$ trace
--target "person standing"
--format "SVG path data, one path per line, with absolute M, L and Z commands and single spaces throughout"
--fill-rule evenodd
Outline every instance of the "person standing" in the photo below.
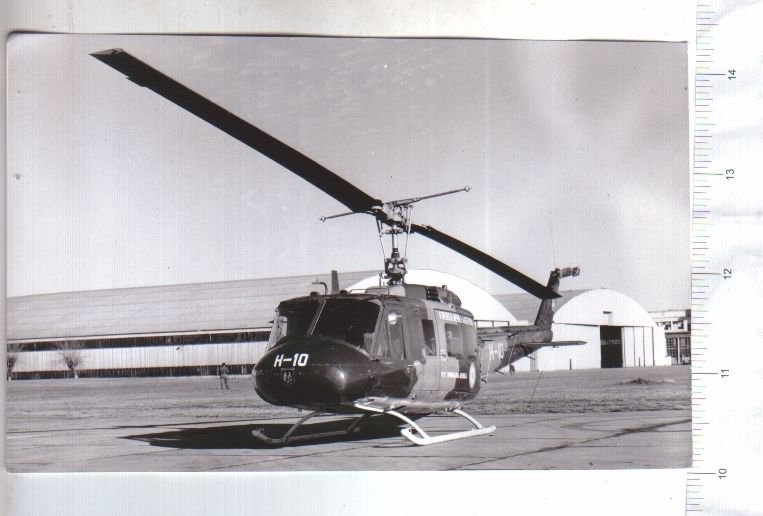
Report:
M 218 366 L 218 373 L 220 380 L 220 389 L 229 389 L 228 380 L 228 374 L 229 370 L 224 361 L 219 368 Z

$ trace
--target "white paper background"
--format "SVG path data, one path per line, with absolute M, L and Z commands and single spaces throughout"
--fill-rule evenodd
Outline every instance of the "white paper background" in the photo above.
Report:
M 69 474 L 2 475 L 4 506 L 7 514 L 170 514 L 294 514 L 488 514 L 493 513 L 592 514 L 683 514 L 685 471 L 676 471 L 496 472 L 265 474 Z M 463 36 L 552 39 L 615 39 L 693 41 L 695 3 L 648 1 L 614 2 L 603 1 L 443 2 L 380 1 L 374 2 L 330 1 L 273 1 L 169 2 L 21 1 L 8 1 L 1 16 L 6 29 L 65 32 L 221 32 L 353 35 Z M 747 211 L 744 247 L 749 280 L 760 282 L 760 227 L 759 202 L 746 207 Z M 741 410 L 742 436 L 748 458 L 737 461 L 742 469 L 751 459 L 760 464 L 760 409 L 754 397 L 752 405 Z M 748 482 L 739 483 L 718 513 L 733 514 L 761 513 L 751 474 Z M 760 387 L 760 369 L 751 369 L 737 358 L 730 362 L 744 372 L 753 385 L 736 385 L 740 397 Z M 740 24 L 761 14 L 754 3 L 740 2 Z M 760 288 L 746 288 L 747 306 L 760 306 Z M 761 340 L 760 322 L 744 334 Z M 744 55 L 760 70 L 760 52 Z M 753 126 L 760 127 L 760 116 L 753 111 Z M 693 85 L 693 70 L 687 73 Z

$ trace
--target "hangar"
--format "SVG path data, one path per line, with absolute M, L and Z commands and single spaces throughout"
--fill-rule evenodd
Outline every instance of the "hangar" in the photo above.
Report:
M 10 298 L 7 303 L 8 355 L 14 360 L 13 373 L 18 378 L 61 376 L 71 374 L 66 360 L 76 359 L 75 371 L 84 376 L 164 375 L 213 374 L 217 365 L 225 361 L 233 373 L 247 373 L 265 350 L 274 309 L 279 301 L 325 289 L 331 281 L 329 273 L 305 276 L 49 294 Z M 555 301 L 554 340 L 582 340 L 586 345 L 563 348 L 545 348 L 514 364 L 517 371 L 670 365 L 663 328 L 657 325 L 643 308 L 623 294 L 607 289 L 561 292 L 563 297 Z M 454 276 L 432 271 L 410 271 L 409 281 L 448 286 L 459 294 L 465 307 L 473 311 L 479 324 L 525 324 L 534 320 L 539 304 L 537 299 L 527 294 L 490 295 L 474 285 Z M 339 287 L 349 289 L 363 288 L 378 281 L 378 273 L 365 271 L 339 274 Z
M 554 301 L 555 313 L 552 328 L 555 340 L 576 340 L 585 341 L 585 345 L 560 348 L 543 348 L 514 364 L 517 371 L 635 367 L 671 365 L 671 359 L 667 352 L 664 329 L 656 324 L 647 311 L 631 298 L 613 290 L 603 289 L 562 291 L 562 297 Z M 497 295 L 499 301 L 511 308 L 516 318 L 521 321 L 534 321 L 538 301 L 523 294 Z
M 327 289 L 331 281 L 330 274 L 219 282 L 34 295 L 8 298 L 6 307 L 9 367 L 14 359 L 12 374 L 18 378 L 67 376 L 70 372 L 66 360 L 77 360 L 75 371 L 82 376 L 116 376 L 213 374 L 217 365 L 226 361 L 232 373 L 247 373 L 265 349 L 275 308 L 281 300 Z M 366 272 L 338 274 L 339 286 L 347 285 L 372 273 Z
M 554 301 L 555 312 L 553 326 L 554 340 L 578 340 L 587 343 L 579 346 L 554 348 L 543 348 L 514 364 L 517 371 L 659 366 L 672 364 L 667 348 L 664 327 L 656 323 L 647 311 L 631 298 L 614 290 L 603 289 L 560 291 L 562 297 Z M 535 320 L 539 306 L 539 300 L 530 294 L 522 293 L 492 296 L 478 287 L 458 277 L 436 271 L 416 270 L 409 272 L 408 281 L 415 283 L 446 285 L 458 294 L 466 308 L 472 311 L 478 324 L 483 326 L 495 323 L 500 325 L 531 324 Z M 349 287 L 355 289 L 369 287 L 379 278 L 370 276 Z

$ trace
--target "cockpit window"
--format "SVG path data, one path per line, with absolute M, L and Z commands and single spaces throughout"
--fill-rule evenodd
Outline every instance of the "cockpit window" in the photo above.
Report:
M 268 348 L 272 348 L 283 336 L 299 336 L 306 335 L 314 318 L 320 304 L 318 300 L 307 300 L 299 302 L 282 303 L 276 313 L 268 344 Z
M 370 349 L 380 309 L 379 305 L 368 300 L 346 299 L 327 299 L 322 309 L 312 335 L 336 338 L 367 350 Z

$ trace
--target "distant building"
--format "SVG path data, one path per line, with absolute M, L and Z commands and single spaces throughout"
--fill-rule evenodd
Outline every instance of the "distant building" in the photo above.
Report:
M 671 310 L 650 312 L 651 317 L 655 320 L 656 324 L 662 327 L 665 331 L 667 350 L 672 359 L 673 364 L 691 364 L 691 310 Z
M 16 358 L 12 373 L 17 378 L 54 377 L 68 375 L 65 356 L 77 356 L 79 376 L 197 375 L 213 374 L 217 365 L 225 361 L 232 373 L 248 373 L 265 350 L 275 309 L 281 300 L 308 294 L 313 290 L 322 293 L 331 280 L 329 274 L 221 282 L 47 294 L 8 298 L 7 303 L 7 351 Z M 340 286 L 349 285 L 370 272 L 339 274 Z
M 16 358 L 12 373 L 18 378 L 52 377 L 69 375 L 65 357 L 77 357 L 79 376 L 178 375 L 214 374 L 217 365 L 225 361 L 232 373 L 248 373 L 265 350 L 275 309 L 280 301 L 316 291 L 322 293 L 331 280 L 328 274 L 277 278 L 37 295 L 7 299 L 8 351 Z M 554 340 L 581 340 L 585 345 L 559 348 L 544 348 L 514 364 L 517 371 L 614 367 L 637 367 L 686 363 L 690 352 L 688 341 L 688 312 L 674 311 L 650 315 L 634 301 L 623 294 L 607 289 L 561 292 L 562 298 L 555 300 Z M 411 271 L 409 281 L 449 286 L 460 296 L 465 307 L 473 312 L 480 325 L 511 325 L 533 323 L 540 301 L 527 293 L 493 296 L 459 278 L 434 271 Z M 339 288 L 348 288 L 378 281 L 378 273 L 365 271 L 339 274 Z

